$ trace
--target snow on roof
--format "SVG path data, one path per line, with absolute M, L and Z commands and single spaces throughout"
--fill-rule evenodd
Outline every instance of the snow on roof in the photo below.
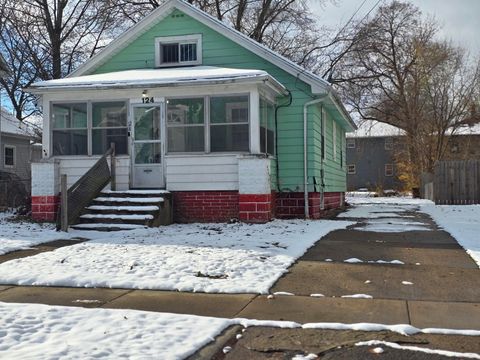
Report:
M 372 137 L 401 136 L 405 134 L 403 130 L 397 127 L 387 124 L 376 121 L 367 120 L 369 121 L 361 121 L 357 124 L 359 129 L 354 132 L 347 133 L 347 137 L 353 138 L 358 137 Z M 480 135 L 480 124 L 477 124 L 469 128 L 468 126 L 456 129 L 454 135 Z M 451 135 L 451 132 L 447 132 L 447 135 Z
M 357 124 L 358 128 L 355 132 L 349 133 L 348 132 L 347 137 L 373 137 L 396 136 L 400 136 L 404 134 L 403 130 L 397 127 L 387 124 L 376 121 L 367 120 L 369 121 L 362 121 Z
M 1 109 L 0 113 L 1 121 L 1 133 L 6 134 L 10 134 L 19 136 L 23 136 L 32 137 L 32 131 L 30 127 L 26 124 L 20 121 L 10 114 L 4 109 Z
M 56 89 L 102 87 L 142 86 L 155 85 L 173 85 L 212 82 L 232 81 L 239 80 L 255 80 L 259 81 L 267 79 L 271 81 L 278 87 L 283 90 L 285 88 L 266 72 L 262 70 L 240 69 L 225 68 L 208 66 L 198 66 L 194 67 L 165 68 L 159 69 L 143 69 L 129 70 L 99 74 L 73 77 L 37 82 L 30 87 L 33 89 Z

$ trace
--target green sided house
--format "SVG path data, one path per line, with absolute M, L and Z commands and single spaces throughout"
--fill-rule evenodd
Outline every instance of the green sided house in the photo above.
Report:
M 64 79 L 37 82 L 28 90 L 42 97 L 44 120 L 43 161 L 32 165 L 32 208 L 35 219 L 52 220 L 55 216 L 59 192 L 59 175 L 66 174 L 69 187 L 85 174 L 110 147 L 111 142 L 115 144 L 115 190 L 124 194 L 158 194 L 169 191 L 173 204 L 173 219 L 178 222 L 203 221 L 226 221 L 233 218 L 253 222 L 265 222 L 273 218 L 320 218 L 325 210 L 342 206 L 346 188 L 345 133 L 356 129 L 355 125 L 328 82 L 293 63 L 198 9 L 181 0 L 169 0 Z

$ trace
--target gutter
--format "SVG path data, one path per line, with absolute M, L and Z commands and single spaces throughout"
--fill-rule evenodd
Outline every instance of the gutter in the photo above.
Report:
M 130 83 L 120 82 L 122 81 L 107 83 L 100 83 L 92 85 L 85 83 L 62 85 L 39 86 L 34 84 L 24 90 L 34 94 L 41 94 L 53 92 L 88 90 L 130 89 L 157 88 L 191 86 L 213 85 L 236 84 L 255 84 L 262 83 L 274 89 L 279 93 L 284 95 L 287 93 L 286 88 L 275 79 L 269 75 L 263 75 L 261 76 L 253 76 L 230 78 L 221 78 L 194 80 L 182 80 L 171 82 L 149 81 Z
M 303 129 L 304 135 L 304 210 L 305 218 L 308 219 L 310 218 L 309 210 L 308 191 L 308 142 L 307 144 L 308 138 L 307 134 L 308 116 L 308 107 L 322 102 L 324 99 L 330 95 L 330 91 L 323 94 L 321 97 L 305 103 L 303 111 L 304 115 Z

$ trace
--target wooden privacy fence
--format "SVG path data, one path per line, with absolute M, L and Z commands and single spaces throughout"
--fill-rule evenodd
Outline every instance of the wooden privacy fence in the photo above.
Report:
M 438 204 L 455 204 L 459 205 L 466 204 L 480 204 L 480 160 L 457 160 L 453 161 L 441 161 L 436 164 L 433 175 L 425 173 L 422 177 L 422 185 L 423 197 L 431 200 Z

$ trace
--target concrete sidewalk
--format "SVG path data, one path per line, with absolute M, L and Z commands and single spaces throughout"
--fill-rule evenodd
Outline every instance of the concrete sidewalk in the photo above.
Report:
M 428 225 L 431 231 L 419 231 L 395 233 L 379 233 L 352 229 L 333 231 L 306 252 L 272 288 L 271 292 L 290 292 L 296 296 L 276 296 L 272 299 L 254 294 L 214 294 L 122 289 L 74 288 L 0 285 L 0 301 L 50 304 L 56 305 L 131 309 L 188 314 L 228 318 L 241 317 L 270 320 L 287 320 L 301 323 L 322 322 L 342 322 L 346 323 L 369 322 L 391 324 L 411 324 L 417 327 L 434 327 L 458 329 L 480 329 L 480 271 L 473 261 L 449 234 L 438 229 L 426 215 L 413 213 L 416 221 L 420 221 Z M 27 250 L 0 256 L 0 262 L 74 244 L 71 240 L 40 245 L 36 250 Z M 386 261 L 401 260 L 405 265 L 368 263 L 380 260 Z M 341 297 L 357 294 L 364 294 L 374 297 L 370 299 Z M 344 263 L 348 258 L 359 258 L 365 262 L 357 264 Z M 325 297 L 312 297 L 311 294 L 321 294 Z

